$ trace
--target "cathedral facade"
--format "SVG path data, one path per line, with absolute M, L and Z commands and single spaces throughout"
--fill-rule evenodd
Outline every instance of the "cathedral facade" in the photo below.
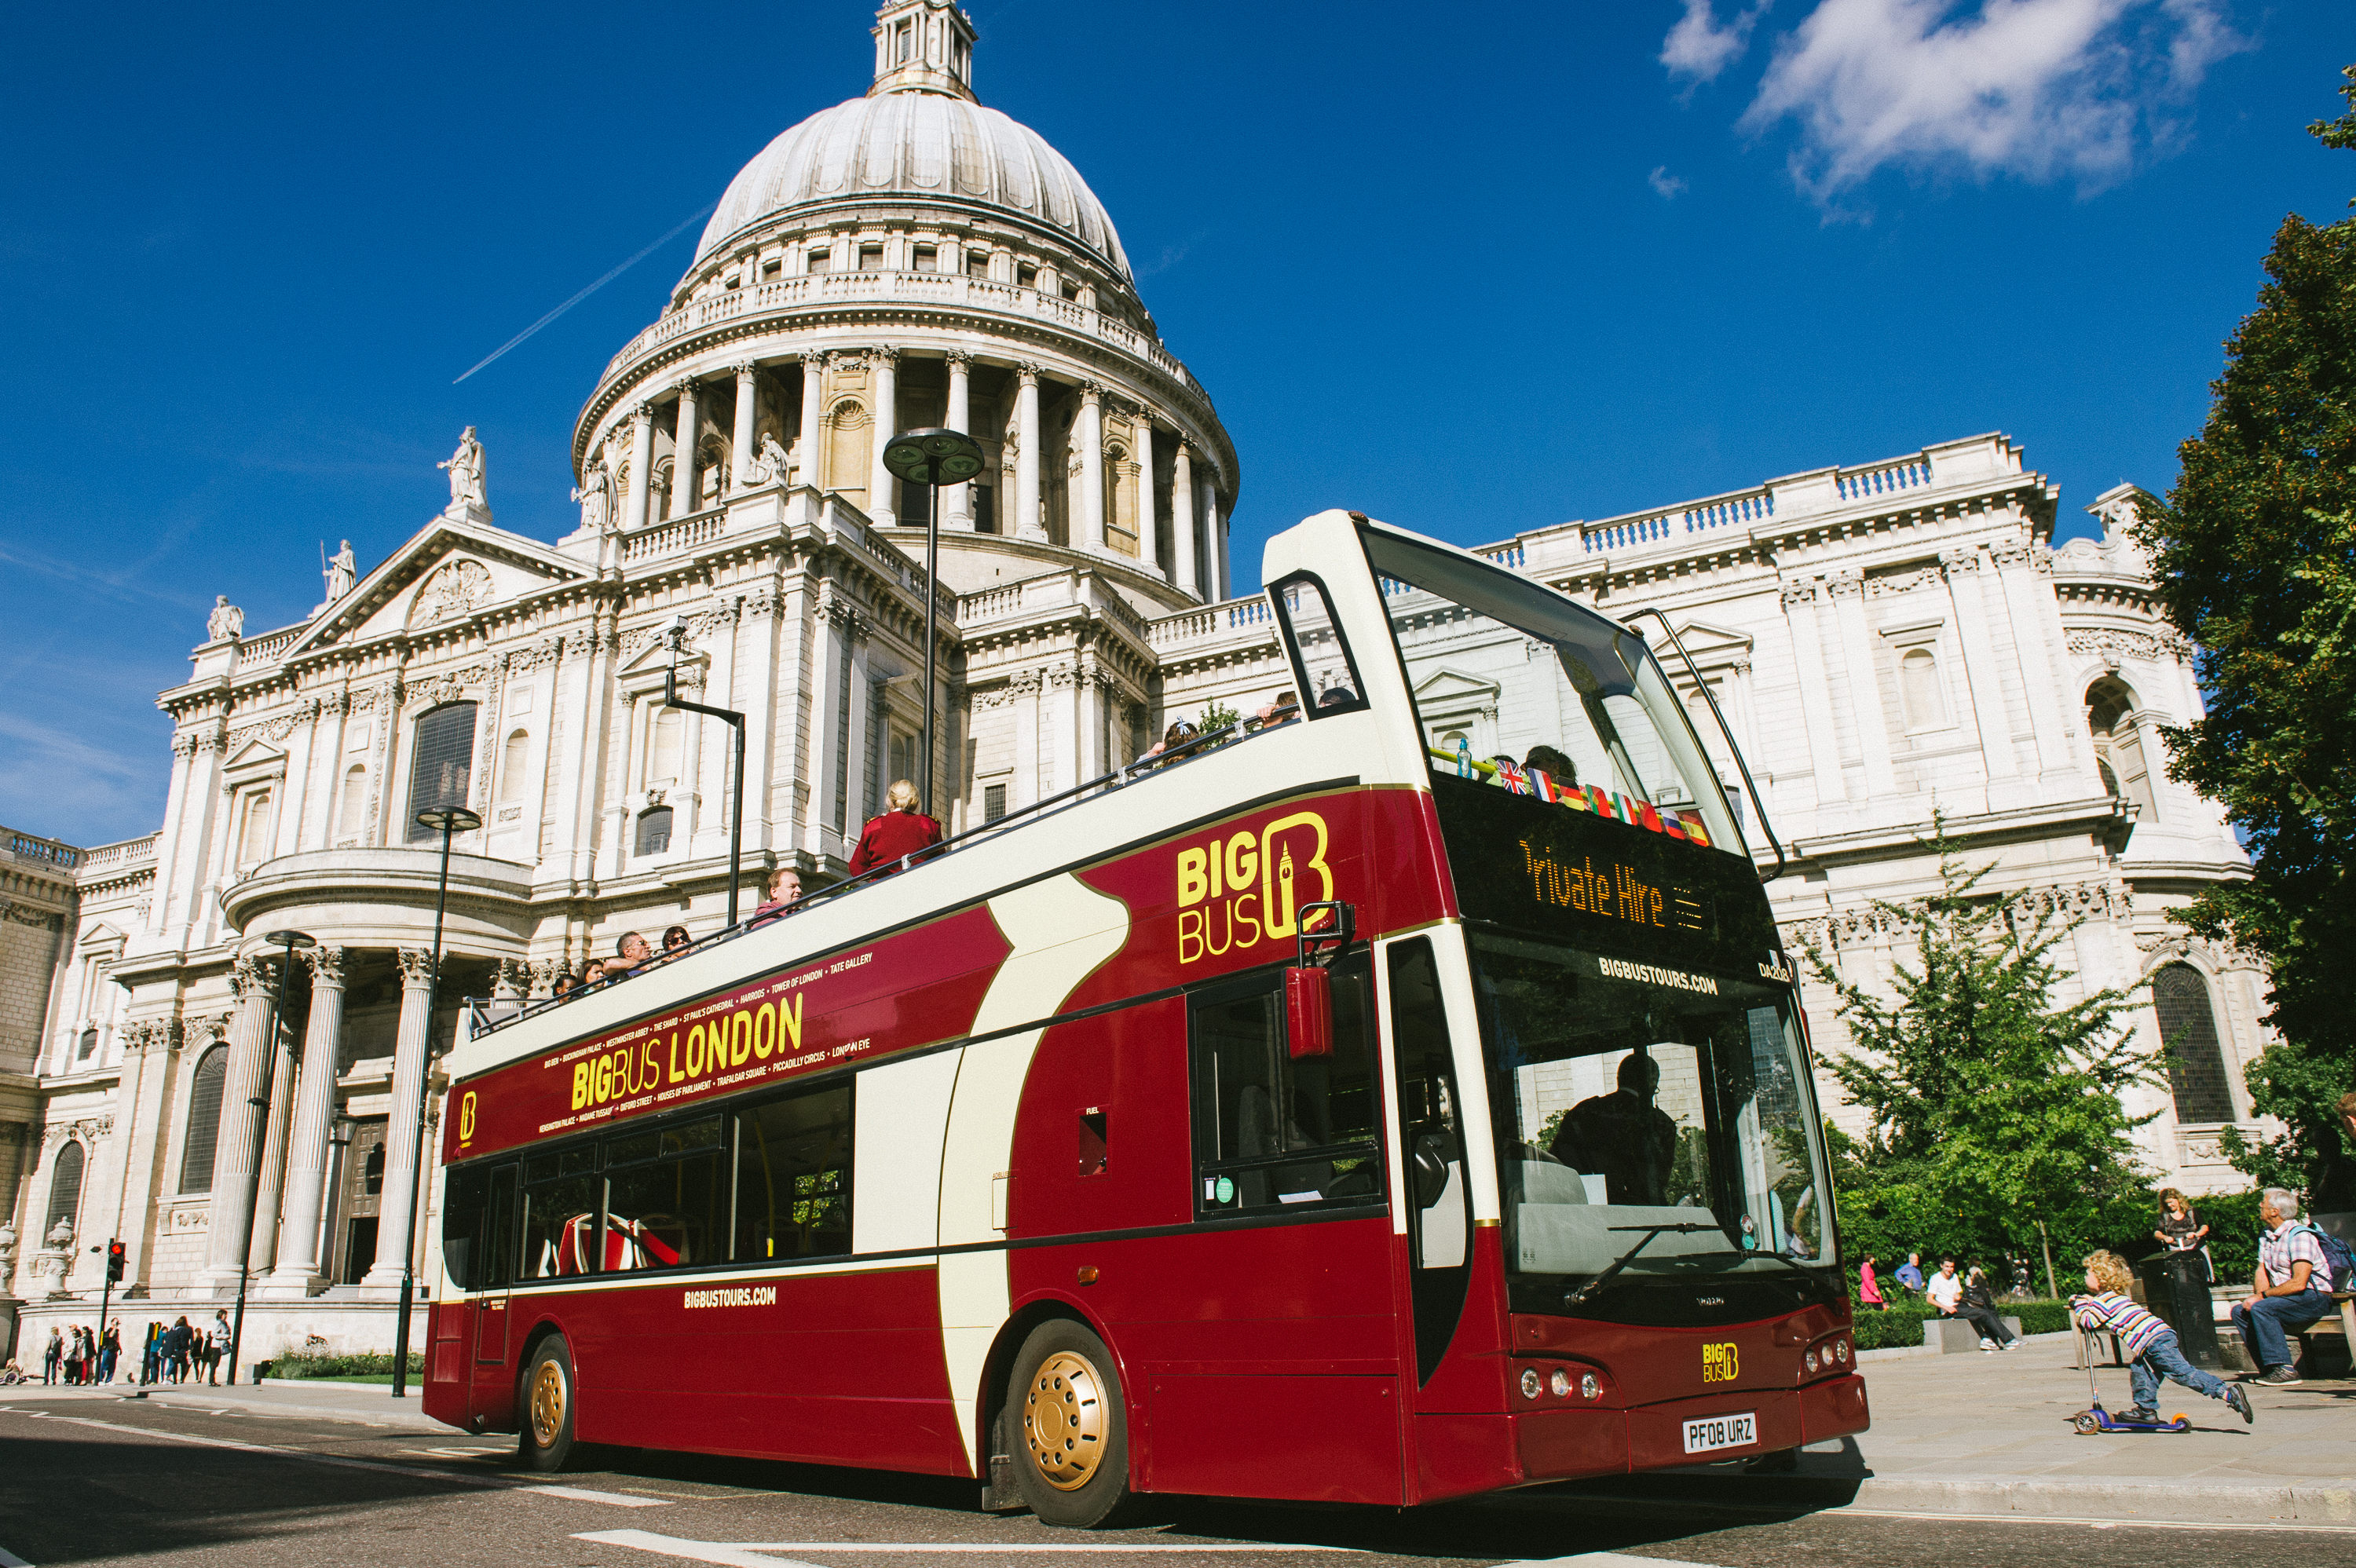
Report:
M 607 365 L 574 427 L 578 527 L 551 544 L 497 526 L 486 455 L 470 430 L 448 464 L 449 505 L 372 569 L 338 556 L 323 603 L 299 624 L 249 635 L 224 597 L 186 679 L 157 698 L 174 723 L 167 804 L 155 834 L 88 851 L 16 833 L 0 857 L 0 1308 L 30 1333 L 94 1318 L 107 1239 L 125 1241 L 133 1327 L 249 1289 L 249 1360 L 310 1344 L 382 1350 L 410 1258 L 430 1272 L 438 1065 L 473 998 L 533 996 L 635 932 L 716 929 L 727 907 L 735 731 L 662 701 L 666 688 L 744 715 L 745 891 L 780 866 L 828 881 L 894 779 L 925 776 L 953 835 L 1132 761 L 1175 719 L 1259 708 L 1291 683 L 1252 569 L 1238 597 L 1226 539 L 1240 470 L 1207 393 L 1162 346 L 1110 219 L 1067 161 L 971 93 L 972 26 L 946 0 L 891 0 L 877 13 L 874 85 L 781 134 L 731 183 L 665 311 Z M 2059 497 L 1994 435 L 1611 520 L 1533 529 L 1484 552 L 1621 618 L 1657 608 L 1693 663 L 1665 651 L 1766 865 L 1787 862 L 1772 891 L 1788 933 L 1871 977 L 1900 958 L 1874 906 L 1931 886 L 1921 838 L 1934 806 L 2000 885 L 2088 917 L 2073 942 L 2079 984 L 2137 987 L 2137 1026 L 2174 1048 L 2174 1078 L 2151 1091 L 2147 1163 L 2191 1188 L 2227 1183 L 2216 1136 L 2250 1116 L 2240 1069 L 2262 1046 L 2263 974 L 2175 928 L 2166 907 L 2244 863 L 2213 807 L 2165 780 L 2155 730 L 2199 712 L 2189 653 L 2158 616 L 2148 570 L 2121 531 L 2137 492 L 2101 497 L 2104 540 L 2051 549 Z M 1520 755 L 1557 678 L 1515 643 L 1472 641 L 1417 696 L 1433 744 Z M 934 489 L 894 479 L 882 460 L 893 434 L 936 425 L 970 433 L 987 460 L 972 482 Z M 417 812 L 456 805 L 482 819 L 451 844 L 442 981 L 430 965 L 442 844 Z M 1707 684 L 1751 769 L 1743 779 L 1699 696 Z M 937 677 L 928 726 L 923 677 L 929 608 Z M 281 931 L 315 941 L 282 973 Z M 1820 1002 L 1818 1051 L 1840 1045 Z

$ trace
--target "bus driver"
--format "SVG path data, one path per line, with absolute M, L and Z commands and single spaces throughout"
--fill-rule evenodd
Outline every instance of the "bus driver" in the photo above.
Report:
M 1676 1149 L 1676 1128 L 1674 1120 L 1653 1103 L 1660 1081 L 1660 1066 L 1640 1051 L 1632 1051 L 1620 1061 L 1616 1093 L 1593 1097 L 1575 1106 L 1565 1118 L 1549 1151 L 1571 1169 L 1605 1176 L 1609 1204 L 1663 1206 Z

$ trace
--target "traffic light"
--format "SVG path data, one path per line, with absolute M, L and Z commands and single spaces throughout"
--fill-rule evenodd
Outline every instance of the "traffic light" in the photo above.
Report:
M 119 1283 L 124 1278 L 126 1250 L 125 1243 L 120 1240 L 112 1240 L 107 1246 L 107 1280 L 111 1283 Z

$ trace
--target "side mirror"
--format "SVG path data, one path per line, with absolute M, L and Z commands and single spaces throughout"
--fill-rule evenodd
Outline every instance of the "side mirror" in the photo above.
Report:
M 1325 969 L 1311 967 L 1289 967 L 1284 971 L 1287 1014 L 1287 1037 L 1290 1057 L 1297 1059 L 1331 1057 L 1333 1048 L 1331 974 Z
M 1437 1202 L 1445 1191 L 1449 1177 L 1448 1139 L 1443 1134 L 1429 1133 L 1417 1139 L 1411 1157 L 1409 1179 L 1417 1208 L 1428 1209 Z

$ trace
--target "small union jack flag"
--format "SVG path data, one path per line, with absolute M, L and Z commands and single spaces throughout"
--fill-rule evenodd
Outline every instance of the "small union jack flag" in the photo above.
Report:
M 1534 794 L 1531 782 L 1521 767 L 1509 759 L 1500 758 L 1495 763 L 1497 781 L 1512 793 L 1519 795 Z

